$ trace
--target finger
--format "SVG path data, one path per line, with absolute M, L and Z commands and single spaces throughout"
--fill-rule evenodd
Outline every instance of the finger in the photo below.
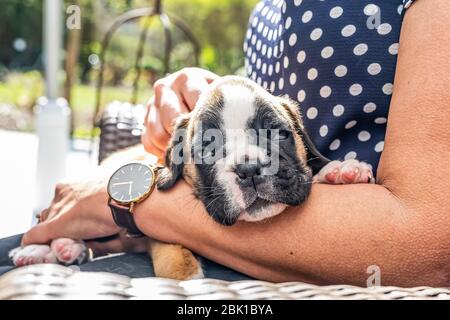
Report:
M 151 139 L 148 134 L 144 134 L 141 139 L 145 150 L 149 153 L 152 154 L 160 159 L 164 156 L 165 151 L 160 149 L 155 145 L 153 143 Z
M 167 146 L 170 136 L 169 132 L 167 132 L 162 123 L 161 114 L 160 110 L 156 106 L 152 106 L 149 115 L 148 124 L 146 129 L 148 130 L 147 134 L 152 142 L 157 148 L 161 150 L 165 150 Z
M 209 84 L 216 80 L 220 78 L 218 75 L 208 70 L 204 69 L 200 69 L 202 74 L 203 78 L 207 80 L 208 84 Z
M 53 238 L 56 238 L 54 234 L 55 228 L 51 228 L 48 222 L 44 222 L 35 226 L 23 235 L 21 242 L 21 245 L 24 246 L 31 244 L 46 244 L 50 242 Z
M 112 253 L 119 253 L 124 251 L 124 248 L 121 242 L 119 237 L 118 236 L 110 240 L 105 242 L 103 241 L 96 241 L 94 240 L 90 241 L 86 241 L 86 244 L 88 248 L 92 250 L 94 258 L 95 257 L 99 257 Z
M 45 221 L 45 219 L 46 221 L 49 215 L 50 211 L 48 208 L 43 210 L 42 209 L 41 213 L 37 216 L 38 220 L 40 223 Z
M 183 100 L 185 101 L 189 111 L 193 110 L 201 94 L 207 90 L 209 83 L 207 79 L 202 77 L 191 77 L 187 79 L 185 85 L 180 87 Z
M 164 94 L 163 94 L 161 99 L 161 103 L 158 109 L 162 124 L 165 130 L 168 134 L 169 138 L 173 131 L 173 126 L 176 118 L 182 113 L 186 113 L 190 111 L 185 103 L 181 101 L 183 99 L 175 91 L 171 90 L 165 90 Z

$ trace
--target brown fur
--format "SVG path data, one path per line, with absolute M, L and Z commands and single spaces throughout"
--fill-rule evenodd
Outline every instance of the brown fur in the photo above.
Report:
M 192 252 L 180 245 L 162 243 L 157 241 L 151 240 L 149 243 L 149 253 L 152 259 L 155 275 L 158 277 L 168 278 L 178 280 L 183 280 L 190 279 L 198 275 L 200 269 L 200 265 L 198 261 L 192 253 Z

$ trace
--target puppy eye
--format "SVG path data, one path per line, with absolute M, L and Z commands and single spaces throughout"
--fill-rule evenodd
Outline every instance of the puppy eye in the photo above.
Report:
M 202 157 L 204 158 L 215 157 L 215 149 L 211 149 L 209 150 L 203 150 L 203 154 Z
M 285 140 L 289 138 L 290 134 L 290 132 L 286 130 L 278 130 L 278 132 L 272 134 L 272 140 L 276 140 L 280 141 L 281 140 Z

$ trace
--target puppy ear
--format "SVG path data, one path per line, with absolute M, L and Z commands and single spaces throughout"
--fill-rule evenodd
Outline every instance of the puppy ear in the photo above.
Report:
M 187 129 L 190 119 L 190 114 L 182 115 L 176 120 L 173 134 L 166 151 L 165 158 L 165 167 L 159 171 L 156 185 L 159 190 L 166 190 L 172 187 L 182 177 L 184 168 L 185 156 L 185 148 L 187 140 Z
M 307 164 L 312 170 L 313 175 L 317 174 L 323 167 L 331 161 L 320 153 L 315 146 L 310 137 L 304 128 L 301 117 L 299 105 L 295 102 L 290 99 L 286 98 L 280 98 L 282 99 L 281 103 L 291 119 L 297 133 L 301 138 L 305 146 L 307 153 Z

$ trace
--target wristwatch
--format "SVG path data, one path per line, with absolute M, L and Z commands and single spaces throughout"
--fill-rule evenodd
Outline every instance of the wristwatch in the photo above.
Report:
M 152 192 L 156 183 L 157 173 L 163 167 L 156 165 L 150 165 L 139 162 L 132 162 L 121 167 L 113 173 L 108 183 L 107 189 L 109 197 L 108 204 L 111 210 L 114 221 L 118 226 L 127 230 L 127 236 L 134 238 L 144 236 L 137 226 L 134 220 L 133 213 L 135 205 L 146 199 Z

